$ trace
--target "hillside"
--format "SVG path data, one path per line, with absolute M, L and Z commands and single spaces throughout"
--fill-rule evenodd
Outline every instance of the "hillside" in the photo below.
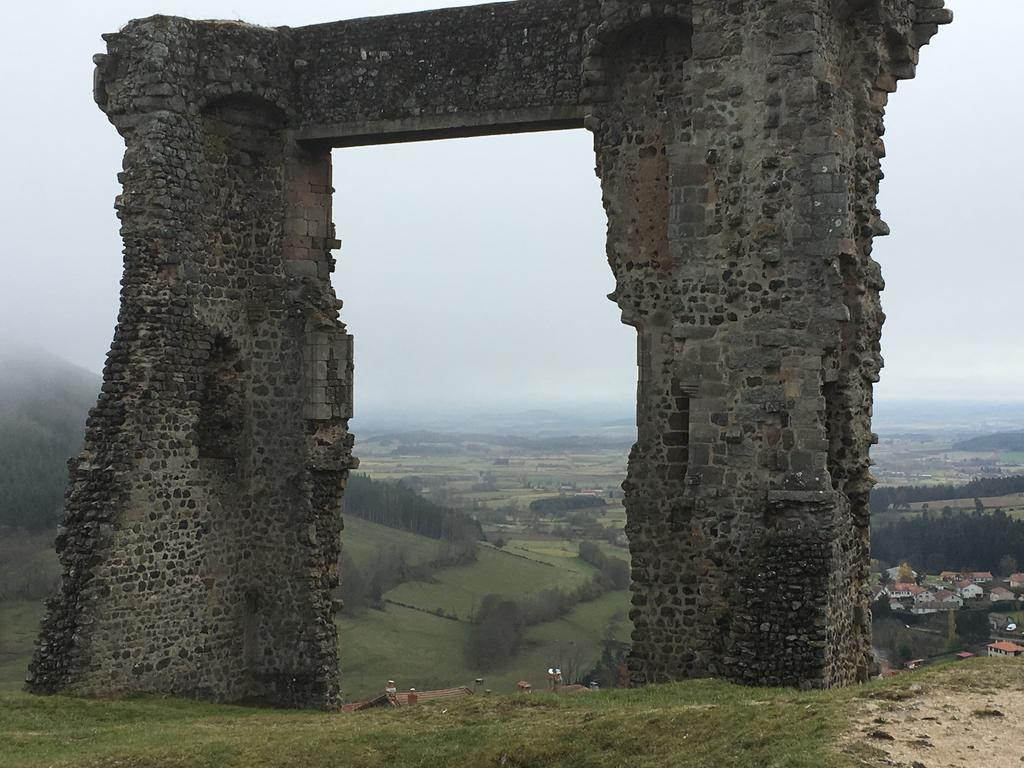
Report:
M 99 377 L 46 354 L 16 349 L 0 349 L 0 527 L 20 528 L 35 531 L 51 528 L 56 524 L 66 479 L 66 462 L 80 449 L 86 416 L 96 399 L 100 385 Z
M 378 693 L 387 679 L 395 679 L 406 687 L 428 688 L 467 684 L 483 673 L 468 666 L 462 651 L 472 626 L 468 620 L 473 607 L 489 592 L 525 600 L 551 586 L 571 587 L 590 578 L 597 570 L 577 558 L 567 542 L 562 550 L 549 545 L 534 552 L 523 545 L 503 551 L 484 545 L 475 563 L 437 569 L 428 581 L 408 582 L 385 592 L 383 610 L 365 609 L 338 618 L 343 688 L 347 699 L 360 699 Z M 579 605 L 566 616 L 526 629 L 523 645 L 516 654 L 485 674 L 487 686 L 497 691 L 509 691 L 523 676 L 539 685 L 546 667 L 553 665 L 584 673 L 598 661 L 607 643 L 628 642 L 631 626 L 626 617 L 629 605 L 628 592 L 616 591 Z M 445 549 L 445 543 L 351 517 L 347 519 L 342 548 L 358 569 L 365 573 L 381 557 L 398 558 L 412 566 L 435 561 Z M 17 690 L 23 681 L 42 611 L 42 603 L 21 600 L 0 602 L 0 691 Z M 438 615 L 438 611 L 458 616 L 458 621 Z
M 19 694 L 0 695 L 0 763 L 7 768 L 97 768 L 116 765 L 155 768 L 359 768 L 446 768 L 450 766 L 524 768 L 701 768 L 761 766 L 776 768 L 839 768 L 926 765 L 930 768 L 1020 765 L 1024 750 L 1024 662 L 999 659 L 979 659 L 847 689 L 819 692 L 743 688 L 708 680 L 634 690 L 605 691 L 575 695 L 473 696 L 411 707 L 345 714 L 295 712 L 210 705 L 171 700 L 84 701 L 58 697 L 40 698 Z
M 1024 430 L 1015 432 L 1002 432 L 990 435 L 981 436 L 957 442 L 952 446 L 952 450 L 957 451 L 975 452 L 996 451 L 1019 452 L 1024 451 Z

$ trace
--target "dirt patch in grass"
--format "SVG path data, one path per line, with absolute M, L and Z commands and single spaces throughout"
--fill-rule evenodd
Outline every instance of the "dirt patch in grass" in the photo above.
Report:
M 887 689 L 863 698 L 842 741 L 841 750 L 864 766 L 897 766 L 904 768 L 1024 768 L 1024 663 L 972 665 L 973 675 L 956 668 L 895 689 Z

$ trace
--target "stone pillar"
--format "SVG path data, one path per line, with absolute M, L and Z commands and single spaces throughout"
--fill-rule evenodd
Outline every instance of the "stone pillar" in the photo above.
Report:
M 60 594 L 49 606 L 28 686 L 32 691 L 103 695 L 143 692 L 292 706 L 332 707 L 339 699 L 337 642 L 330 592 L 337 583 L 341 493 L 351 460 L 351 347 L 329 279 L 333 247 L 329 150 L 298 148 L 288 134 L 289 106 L 282 96 L 291 81 L 279 33 L 238 24 L 201 24 L 154 16 L 109 37 L 110 55 L 98 59 L 97 98 L 126 141 L 124 191 L 117 201 L 126 253 L 122 305 L 99 404 L 90 418 L 85 450 L 72 465 L 68 503 L 58 544 L 65 572 Z
M 794 0 L 785 4 L 729 3 L 605 4 L 601 21 L 588 29 L 584 78 L 609 224 L 608 257 L 618 281 L 614 298 L 639 338 L 638 436 L 624 486 L 633 570 L 633 647 L 630 667 L 635 684 L 711 675 L 751 684 L 820 687 L 867 679 L 870 660 L 867 505 L 872 383 L 879 377 L 880 278 L 870 255 L 870 238 L 884 231 L 873 208 L 878 179 L 879 70 L 887 59 L 909 60 L 944 15 L 903 3 L 832 4 L 823 0 Z

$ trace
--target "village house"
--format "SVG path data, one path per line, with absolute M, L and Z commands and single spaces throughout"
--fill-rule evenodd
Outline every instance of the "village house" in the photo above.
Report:
M 1017 597 L 1012 592 L 1002 587 L 994 587 L 989 594 L 989 598 L 991 602 L 997 602 L 1009 600 L 1013 600 Z
M 896 583 L 889 585 L 886 589 L 886 594 L 892 599 L 901 600 L 911 598 L 920 593 L 924 589 L 915 584 L 909 583 Z
M 1024 589 L 1024 573 L 1015 573 L 1010 575 L 1009 580 L 1009 587 L 1012 589 Z
M 976 583 L 990 583 L 993 579 L 993 574 L 989 571 L 961 571 L 957 572 L 951 571 L 942 571 L 938 577 L 942 580 L 951 583 L 962 581 L 970 581 Z
M 958 581 L 956 585 L 957 592 L 961 598 L 966 600 L 973 599 L 977 599 L 983 597 L 984 591 L 980 586 L 968 580 Z
M 887 574 L 889 580 L 895 582 L 900 578 L 900 572 L 903 567 L 901 566 L 897 566 L 886 569 L 885 573 Z M 918 574 L 915 570 L 910 569 L 911 578 L 916 579 Z
M 963 607 L 963 598 L 951 591 L 945 590 L 937 590 L 932 597 L 933 601 L 941 604 L 952 605 L 958 607 Z
M 987 645 L 988 655 L 991 656 L 1014 657 L 1015 658 L 1024 656 L 1024 647 L 1015 643 L 1007 641 L 998 641 Z
M 945 611 L 955 611 L 962 607 L 964 601 L 958 595 L 947 590 L 939 590 L 933 593 L 927 591 L 919 595 L 915 595 L 914 602 L 911 612 L 916 615 L 925 615 Z

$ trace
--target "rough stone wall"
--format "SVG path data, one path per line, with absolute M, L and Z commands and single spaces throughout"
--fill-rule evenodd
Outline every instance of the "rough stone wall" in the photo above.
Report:
M 464 113 L 491 114 L 497 111 L 548 110 L 559 107 L 577 108 L 580 104 L 581 9 L 577 3 L 546 0 L 523 0 L 516 2 L 465 7 L 313 26 L 295 30 L 296 54 L 302 63 L 298 81 L 298 105 L 304 125 L 344 125 L 408 119 L 424 122 L 430 118 Z
M 633 569 L 633 680 L 639 684 L 712 674 L 745 683 L 818 687 L 865 679 L 871 653 L 867 587 L 871 392 L 880 370 L 880 270 L 871 257 L 871 238 L 887 232 L 876 207 L 884 105 L 897 80 L 913 76 L 919 49 L 950 16 L 939 0 L 677 0 L 655 3 L 602 0 L 523 0 L 511 3 L 289 29 L 152 17 L 107 37 L 109 53 L 97 58 L 96 99 L 125 139 L 124 192 L 117 201 L 126 251 L 121 310 L 98 404 L 90 416 L 85 451 L 72 462 L 65 520 L 57 543 L 66 575 L 45 619 L 28 688 L 88 694 L 150 692 L 328 708 L 338 700 L 337 640 L 331 609 L 341 526 L 339 499 L 351 466 L 352 349 L 332 287 L 331 145 L 584 126 L 592 131 L 608 217 L 608 258 L 618 284 L 612 297 L 638 335 L 638 435 L 624 486 Z
M 99 60 L 97 96 L 125 140 L 124 191 L 117 203 L 125 246 L 122 305 L 99 405 L 90 418 L 85 451 L 73 464 L 67 508 L 58 546 L 66 571 L 60 594 L 50 603 L 29 683 L 30 690 L 96 694 L 150 692 L 306 706 L 332 706 L 338 699 L 337 639 L 331 603 L 341 526 L 340 497 L 350 460 L 351 343 L 337 319 L 338 303 L 328 282 L 332 249 L 330 152 L 301 148 L 287 138 L 289 70 L 272 71 L 280 57 L 278 33 L 237 24 L 199 25 L 175 19 L 156 18 L 134 23 L 109 39 L 110 56 Z
M 600 25 L 586 34 L 584 69 L 592 85 L 590 117 L 609 216 L 609 259 L 619 281 L 614 297 L 639 336 L 638 442 L 631 455 L 626 501 L 633 566 L 633 680 L 653 683 L 709 673 L 752 684 L 825 686 L 865 679 L 870 659 L 868 512 L 871 390 L 880 370 L 879 266 L 870 259 L 871 237 L 885 232 L 874 206 L 879 179 L 881 105 L 897 79 L 912 76 L 917 51 L 950 16 L 940 1 L 836 3 L 798 0 L 791 2 L 603 4 Z

